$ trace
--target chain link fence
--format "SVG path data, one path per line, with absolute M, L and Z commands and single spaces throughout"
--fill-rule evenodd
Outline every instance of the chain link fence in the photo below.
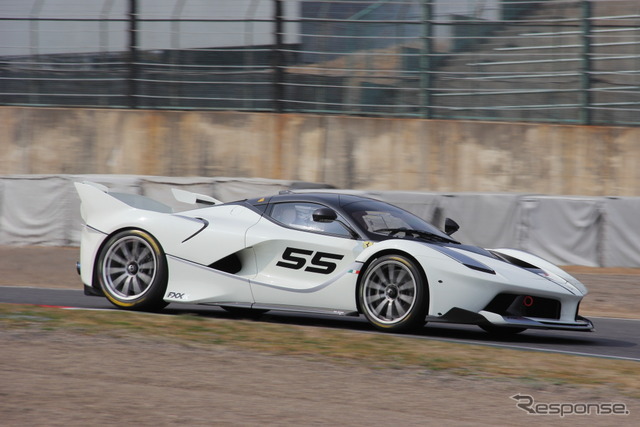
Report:
M 640 1 L 634 0 L 108 0 L 3 0 L 0 4 L 0 105 L 260 111 L 451 119 L 500 120 L 619 125 L 640 125 Z

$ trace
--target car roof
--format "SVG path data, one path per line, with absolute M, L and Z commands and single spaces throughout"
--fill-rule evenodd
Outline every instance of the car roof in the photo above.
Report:
M 265 197 L 250 199 L 247 200 L 248 203 L 255 206 L 271 203 L 296 202 L 312 202 L 321 203 L 334 208 L 340 208 L 345 205 L 350 203 L 374 200 L 369 198 L 356 195 L 339 193 L 323 192 L 299 192 L 283 191 L 276 195 Z

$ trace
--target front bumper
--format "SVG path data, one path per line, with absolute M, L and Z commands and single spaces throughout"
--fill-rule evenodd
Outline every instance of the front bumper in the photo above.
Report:
M 535 329 L 562 330 L 570 331 L 589 332 L 594 330 L 594 324 L 588 319 L 580 316 L 576 316 L 574 321 L 569 322 L 560 320 L 519 316 L 502 315 L 492 312 L 484 310 L 477 312 L 470 311 L 458 308 L 454 308 L 442 316 L 430 316 L 425 319 L 428 322 L 483 325 L 492 325 L 497 327 Z
M 532 329 L 542 329 L 565 330 L 587 332 L 594 331 L 593 323 L 588 319 L 577 315 L 575 321 L 569 322 L 558 320 L 525 317 L 521 316 L 503 316 L 496 313 L 484 311 L 477 313 L 485 318 L 487 323 L 495 326 L 506 327 L 514 327 Z

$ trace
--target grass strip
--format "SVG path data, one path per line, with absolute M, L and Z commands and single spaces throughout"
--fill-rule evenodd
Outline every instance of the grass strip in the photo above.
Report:
M 640 376 L 638 372 L 638 362 L 498 348 L 477 345 L 452 343 L 435 340 L 315 327 L 196 315 L 179 315 L 171 316 L 119 311 L 64 310 L 59 308 L 6 304 L 0 304 L 0 327 L 6 330 L 57 331 L 87 335 L 103 335 L 141 340 L 166 340 L 184 345 L 211 348 L 221 346 L 275 355 L 296 356 L 326 362 L 352 364 L 373 369 L 419 369 L 431 371 L 442 371 L 471 378 L 514 379 L 529 383 L 556 384 L 584 387 L 605 387 L 634 398 L 640 398 Z

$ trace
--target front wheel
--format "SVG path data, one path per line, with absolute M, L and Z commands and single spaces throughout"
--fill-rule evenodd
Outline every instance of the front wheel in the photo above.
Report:
M 167 304 L 163 299 L 167 284 L 167 265 L 164 253 L 158 242 L 149 234 L 141 230 L 128 230 L 117 233 L 109 238 L 101 251 L 96 264 L 98 281 L 105 295 L 112 304 L 122 309 L 153 311 L 163 309 Z
M 428 296 L 427 283 L 418 267 L 408 258 L 398 255 L 385 255 L 374 261 L 366 270 L 358 290 L 358 298 L 360 306 L 365 316 L 372 325 L 381 330 L 393 332 L 405 332 L 424 325 L 428 306 Z

